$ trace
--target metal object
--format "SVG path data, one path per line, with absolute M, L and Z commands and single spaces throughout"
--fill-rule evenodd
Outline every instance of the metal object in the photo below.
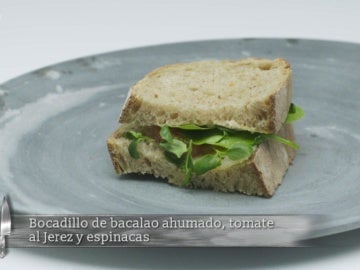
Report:
M 10 235 L 11 231 L 11 218 L 10 209 L 6 196 L 3 198 L 2 207 L 1 205 L 0 228 L 0 258 L 3 258 L 6 254 L 6 236 Z

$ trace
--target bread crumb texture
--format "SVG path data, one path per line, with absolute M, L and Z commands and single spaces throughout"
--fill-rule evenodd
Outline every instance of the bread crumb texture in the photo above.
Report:
M 265 133 L 276 133 L 281 127 L 285 120 L 292 99 L 291 72 L 290 65 L 283 58 L 274 60 L 250 58 L 236 61 L 228 60 L 217 60 L 186 63 L 179 63 L 161 67 L 154 70 L 148 74 L 141 80 L 131 87 L 129 95 L 122 111 L 120 122 L 125 123 L 133 123 L 133 125 L 180 125 L 184 124 L 209 125 L 218 125 L 234 129 L 241 129 Z
M 281 182 L 289 166 L 292 162 L 295 155 L 295 150 L 285 145 L 273 140 L 269 140 L 257 147 L 254 153 L 247 161 L 243 162 L 234 161 L 227 159 L 223 160 L 222 165 L 200 176 L 194 176 L 189 187 L 194 188 L 211 189 L 223 192 L 239 192 L 251 195 L 255 195 L 267 197 L 271 197 Z M 109 152 L 115 169 L 118 174 L 126 174 L 130 173 L 149 174 L 165 179 L 172 185 L 182 186 L 185 178 L 185 174 L 183 170 L 166 159 L 163 150 L 157 142 L 153 141 L 143 141 L 138 144 L 139 159 L 133 159 L 130 155 L 128 149 L 130 141 L 122 136 L 130 128 L 126 125 L 123 125 L 110 136 L 107 142 Z M 278 133 L 278 135 L 289 140 L 295 141 L 293 126 L 290 124 L 285 124 Z

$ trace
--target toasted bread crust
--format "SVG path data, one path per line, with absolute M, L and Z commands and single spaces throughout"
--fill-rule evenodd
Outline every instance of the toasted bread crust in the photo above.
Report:
M 190 187 L 195 188 L 212 189 L 224 192 L 239 192 L 251 195 L 257 195 L 267 197 L 271 197 L 274 193 L 277 187 L 281 182 L 288 167 L 292 162 L 295 155 L 294 149 L 272 140 L 270 140 L 258 146 L 251 158 L 244 162 L 240 163 L 228 160 L 223 162 L 221 166 L 208 172 L 203 175 L 193 177 Z M 185 178 L 184 172 L 166 159 L 162 150 L 156 142 L 139 142 L 138 149 L 140 155 L 140 159 L 133 159 L 128 152 L 128 147 L 131 141 L 121 136 L 126 129 L 124 126 L 114 132 L 107 141 L 108 149 L 115 169 L 118 174 L 136 173 L 145 174 L 149 174 L 166 179 L 169 183 L 180 186 L 182 185 Z M 277 134 L 289 140 L 294 141 L 294 133 L 292 125 L 286 124 Z

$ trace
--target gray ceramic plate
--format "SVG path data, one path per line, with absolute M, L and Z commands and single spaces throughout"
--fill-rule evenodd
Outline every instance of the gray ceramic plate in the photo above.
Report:
M 309 40 L 279 39 L 238 39 L 182 43 L 141 48 L 108 53 L 79 59 L 47 67 L 27 74 L 1 85 L 0 112 L 0 192 L 9 194 L 14 210 L 19 213 L 59 214 L 64 213 L 93 214 L 155 214 L 159 213 L 255 214 L 325 214 L 329 219 L 320 226 L 317 235 L 326 235 L 360 227 L 360 128 L 358 115 L 360 107 L 360 79 L 358 68 L 360 61 L 360 46 L 355 44 Z M 267 199 L 236 194 L 226 194 L 202 190 L 190 190 L 174 187 L 150 177 L 126 176 L 121 178 L 115 174 L 105 146 L 106 137 L 118 126 L 117 120 L 129 87 L 150 70 L 161 65 L 182 61 L 189 61 L 205 59 L 241 58 L 250 56 L 275 58 L 284 57 L 292 64 L 294 72 L 294 101 L 305 109 L 306 117 L 296 124 L 297 140 L 301 147 L 294 163 L 286 175 L 282 184 L 273 198 Z

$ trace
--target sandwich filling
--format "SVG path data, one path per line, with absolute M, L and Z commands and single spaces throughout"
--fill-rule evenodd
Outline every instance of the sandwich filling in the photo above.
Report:
M 275 134 L 266 134 L 241 130 L 234 130 L 219 126 L 201 126 L 191 124 L 174 126 L 164 125 L 160 127 L 156 126 L 152 126 L 142 127 L 136 130 L 127 131 L 124 135 L 127 139 L 131 140 L 128 150 L 132 158 L 136 159 L 141 158 L 136 146 L 142 141 L 156 141 L 164 151 L 164 155 L 170 162 L 183 169 L 186 176 L 183 183 L 184 187 L 191 182 L 193 175 L 201 175 L 211 170 L 221 166 L 223 160 L 227 158 L 231 160 L 241 162 L 250 158 L 258 145 L 268 140 L 274 140 L 296 149 L 300 148 L 297 144 L 281 137 Z M 303 117 L 304 113 L 302 109 L 294 104 L 291 104 L 285 123 L 289 124 Z

